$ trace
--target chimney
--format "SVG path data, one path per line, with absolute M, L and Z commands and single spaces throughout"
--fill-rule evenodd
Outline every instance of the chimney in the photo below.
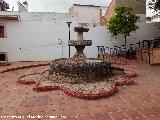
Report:
M 27 1 L 23 2 L 23 4 L 18 1 L 17 0 L 18 7 L 18 11 L 23 12 L 28 12 L 28 5 Z
M 25 8 L 27 12 L 28 10 L 28 2 L 26 1 L 24 2 L 23 3 L 23 4 Z

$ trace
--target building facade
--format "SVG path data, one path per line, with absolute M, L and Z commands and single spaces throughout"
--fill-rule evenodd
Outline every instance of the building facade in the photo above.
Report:
M 72 22 L 70 30 L 71 32 L 71 40 L 76 40 L 77 36 L 73 28 L 78 26 L 82 23 L 92 24 L 92 20 L 79 21 L 79 19 L 82 20 L 79 15 L 75 14 L 71 9 L 70 13 L 66 13 L 44 12 L 28 12 L 22 9 L 19 11 L 1 11 L 0 14 L 0 61 L 7 61 L 11 62 L 18 61 L 47 61 L 52 60 L 58 58 L 68 58 L 69 54 L 68 46 L 69 34 L 69 30 L 68 26 L 66 22 Z M 85 52 L 86 56 L 89 58 L 93 57 L 97 57 L 98 53 L 97 46 L 111 47 L 116 45 L 120 45 L 124 44 L 123 36 L 118 36 L 117 39 L 111 37 L 111 35 L 105 26 L 101 26 L 97 25 L 97 26 L 89 25 L 88 28 L 90 29 L 88 33 L 84 33 L 84 39 L 93 41 L 93 45 L 90 47 L 86 47 Z M 128 39 L 128 44 L 135 43 L 141 40 L 148 39 L 153 39 L 153 37 L 158 37 L 160 32 L 156 28 L 154 24 L 146 24 L 145 15 L 141 14 L 141 19 L 139 24 L 137 25 L 141 28 L 136 32 L 131 33 L 131 36 L 127 38 Z M 95 16 L 97 20 L 97 24 L 100 22 L 100 13 L 96 12 L 97 16 Z M 75 48 L 71 46 L 71 57 L 75 52 Z M 86 8 L 86 12 L 84 11 L 85 16 L 90 15 L 88 14 L 86 15 L 91 8 Z M 99 7 L 97 7 L 95 11 L 99 11 Z
M 93 45 L 89 48 L 88 46 L 85 52 L 88 57 L 97 57 L 97 45 L 107 41 L 104 34 L 105 28 L 98 26 L 100 23 L 100 13 L 98 12 L 93 18 L 98 21 L 94 22 L 94 20 L 87 20 L 81 16 L 73 12 L 67 13 L 45 12 L 29 12 L 24 5 L 19 3 L 19 11 L 1 11 L 0 14 L 0 61 L 7 61 L 11 62 L 16 61 L 47 61 L 52 60 L 58 58 L 64 57 L 68 58 L 69 54 L 68 45 L 69 34 L 69 30 L 68 26 L 66 22 L 72 22 L 70 30 L 71 32 L 71 39 L 75 39 L 78 37 L 74 31 L 74 27 L 85 24 L 89 24 L 90 30 L 88 34 L 84 34 L 85 39 L 89 39 L 93 40 Z M 90 8 L 84 10 L 83 12 L 86 13 L 88 9 L 94 13 L 94 9 Z M 71 57 L 75 52 L 75 48 L 71 48 Z M 99 7 L 96 7 L 95 11 L 99 11 Z M 94 27 L 92 23 L 96 23 L 97 27 Z M 83 7 L 86 8 L 85 4 Z
M 146 0 L 112 0 L 107 10 L 104 19 L 103 17 L 104 23 L 104 25 L 106 21 L 107 22 L 110 17 L 114 15 L 114 10 L 116 6 L 126 4 L 124 5 L 128 5 L 132 7 L 135 13 L 135 14 L 146 15 Z
M 80 26 L 87 26 L 87 24 L 91 25 L 92 26 L 98 26 L 100 25 L 101 13 L 100 6 L 88 5 L 73 4 L 73 6 L 69 9 L 69 13 L 73 14 L 78 16 L 78 22 Z

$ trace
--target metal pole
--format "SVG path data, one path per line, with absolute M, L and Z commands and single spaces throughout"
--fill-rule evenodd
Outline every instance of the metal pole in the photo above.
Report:
M 70 23 L 69 26 L 69 42 L 70 40 L 70 35 L 71 37 L 70 32 Z M 69 59 L 70 57 L 70 44 L 69 46 Z
M 70 35 L 71 37 L 70 26 L 72 22 L 65 22 L 68 24 L 69 32 L 69 42 L 71 38 Z M 69 47 L 69 59 L 70 57 L 70 50 L 71 52 L 70 48 L 70 44 Z
M 60 43 L 62 51 L 61 50 L 62 53 L 61 54 L 63 59 L 63 44 L 61 40 Z

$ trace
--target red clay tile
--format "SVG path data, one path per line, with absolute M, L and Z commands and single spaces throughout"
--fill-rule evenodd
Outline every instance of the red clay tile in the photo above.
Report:
M 108 113 L 103 113 L 105 114 L 99 113 L 95 113 L 97 114 L 94 114 L 96 120 L 112 120 Z
M 80 117 L 79 115 L 79 120 L 95 120 L 93 116 L 91 115 L 81 115 Z
M 160 115 L 157 115 L 153 116 L 149 116 L 148 119 L 151 120 L 160 120 Z
M 103 113 L 105 111 L 103 107 L 100 105 L 96 105 L 94 106 L 89 106 L 89 108 L 92 114 L 93 112 L 93 114 L 96 113 Z
M 32 109 L 32 113 L 44 115 L 46 111 L 46 106 L 33 106 Z
M 128 120 L 128 117 L 122 112 L 111 112 L 113 113 L 109 113 L 114 120 L 120 120 L 127 119 Z
M 23 101 L 22 100 L 21 107 L 26 107 L 33 106 L 35 102 L 36 98 L 32 97 L 26 97 Z
M 133 118 L 139 118 L 143 116 L 136 110 L 126 110 L 128 111 L 124 111 L 124 112 L 128 117 Z
M 27 114 L 31 112 L 32 111 L 32 107 L 20 107 L 17 111 L 18 114 Z
M 4 108 L 1 113 L 1 115 L 13 115 L 17 114 L 18 109 L 16 108 Z
M 151 106 L 153 107 L 149 108 L 158 114 L 160 114 L 160 105 L 159 107 L 157 106 Z
M 48 95 L 44 95 L 42 96 L 38 96 L 35 101 L 34 105 L 40 106 L 45 105 L 47 105 L 49 100 L 49 96 Z
M 71 109 L 63 108 L 61 110 L 61 114 L 64 116 L 76 116 L 76 112 L 75 109 Z
M 140 117 L 136 118 L 132 118 L 131 120 L 148 120 L 148 118 L 146 117 Z
M 129 110 L 134 108 L 129 104 L 124 103 L 124 104 L 119 105 L 118 107 L 122 110 Z
M 87 107 L 76 107 L 76 113 L 79 115 L 90 115 L 91 113 L 90 109 Z
M 107 112 L 116 112 L 121 110 L 115 105 L 109 105 L 111 106 L 105 105 L 104 108 Z
M 78 116 L 77 118 L 76 116 L 70 117 L 69 116 L 64 118 L 62 116 L 62 120 L 78 120 Z
M 146 109 L 139 109 L 139 110 L 144 116 L 148 116 L 157 115 L 158 113 L 148 108 L 144 108 Z
M 29 86 L 23 86 L 16 84 L 17 78 L 24 74 L 33 73 L 37 71 L 41 71 L 48 68 L 46 67 L 39 67 L 29 68 L 1 74 L 0 75 L 1 80 L 0 81 L 0 104 L 1 102 L 0 108 L 3 108 L 2 114 L 9 113 L 19 113 L 23 114 L 29 112 L 31 107 L 37 107 L 46 106 L 46 115 L 56 115 L 61 116 L 61 108 L 65 108 L 71 112 L 65 113 L 69 115 L 73 112 L 71 105 L 75 107 L 75 113 L 81 116 L 82 115 L 90 115 L 90 113 L 101 113 L 112 112 L 114 113 L 109 113 L 111 116 L 116 118 L 127 117 L 123 113 L 119 113 L 115 112 L 120 109 L 119 108 L 125 112 L 126 108 L 127 110 L 136 109 L 145 115 L 148 116 L 149 120 L 159 119 L 159 108 L 160 100 L 159 96 L 160 92 L 159 80 L 160 74 L 159 76 L 160 66 L 152 67 L 147 65 L 137 64 L 136 68 L 132 65 L 127 67 L 127 68 L 137 72 L 139 75 L 135 80 L 135 85 L 130 86 L 126 86 L 120 87 L 119 92 L 111 97 L 99 100 L 92 101 L 88 100 L 83 100 L 67 96 L 66 94 L 60 91 L 56 91 L 39 93 L 32 90 L 33 85 Z M 19 66 L 36 64 L 31 62 L 29 63 L 19 63 L 13 64 L 14 67 Z M 36 113 L 43 113 L 41 109 L 35 108 Z M 134 119 L 141 120 L 145 120 L 145 117 L 134 118 Z M 0 70 L 9 68 L 8 67 L 4 68 L 0 67 Z M 132 116 L 137 113 L 131 113 L 131 117 Z M 149 107 L 149 110 L 144 107 Z M 9 110 L 8 108 L 14 108 Z M 143 108 L 145 110 L 140 110 Z

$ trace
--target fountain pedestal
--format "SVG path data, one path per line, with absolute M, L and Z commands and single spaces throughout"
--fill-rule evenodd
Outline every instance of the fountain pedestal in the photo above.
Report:
M 83 32 L 87 32 L 90 30 L 87 28 L 80 27 L 76 27 L 75 26 L 74 31 L 77 32 L 77 39 L 79 40 L 70 40 L 68 44 L 70 45 L 68 46 L 74 46 L 76 48 L 76 52 L 73 57 L 73 60 L 77 62 L 86 62 L 86 56 L 83 52 L 83 51 L 86 45 L 87 46 L 91 46 L 92 44 L 92 40 L 83 40 Z
M 86 47 L 84 46 L 75 46 L 76 50 L 76 52 L 73 57 L 73 60 L 78 61 L 76 62 L 80 61 L 84 61 L 85 63 L 86 59 L 86 56 L 83 52 L 84 48 Z

